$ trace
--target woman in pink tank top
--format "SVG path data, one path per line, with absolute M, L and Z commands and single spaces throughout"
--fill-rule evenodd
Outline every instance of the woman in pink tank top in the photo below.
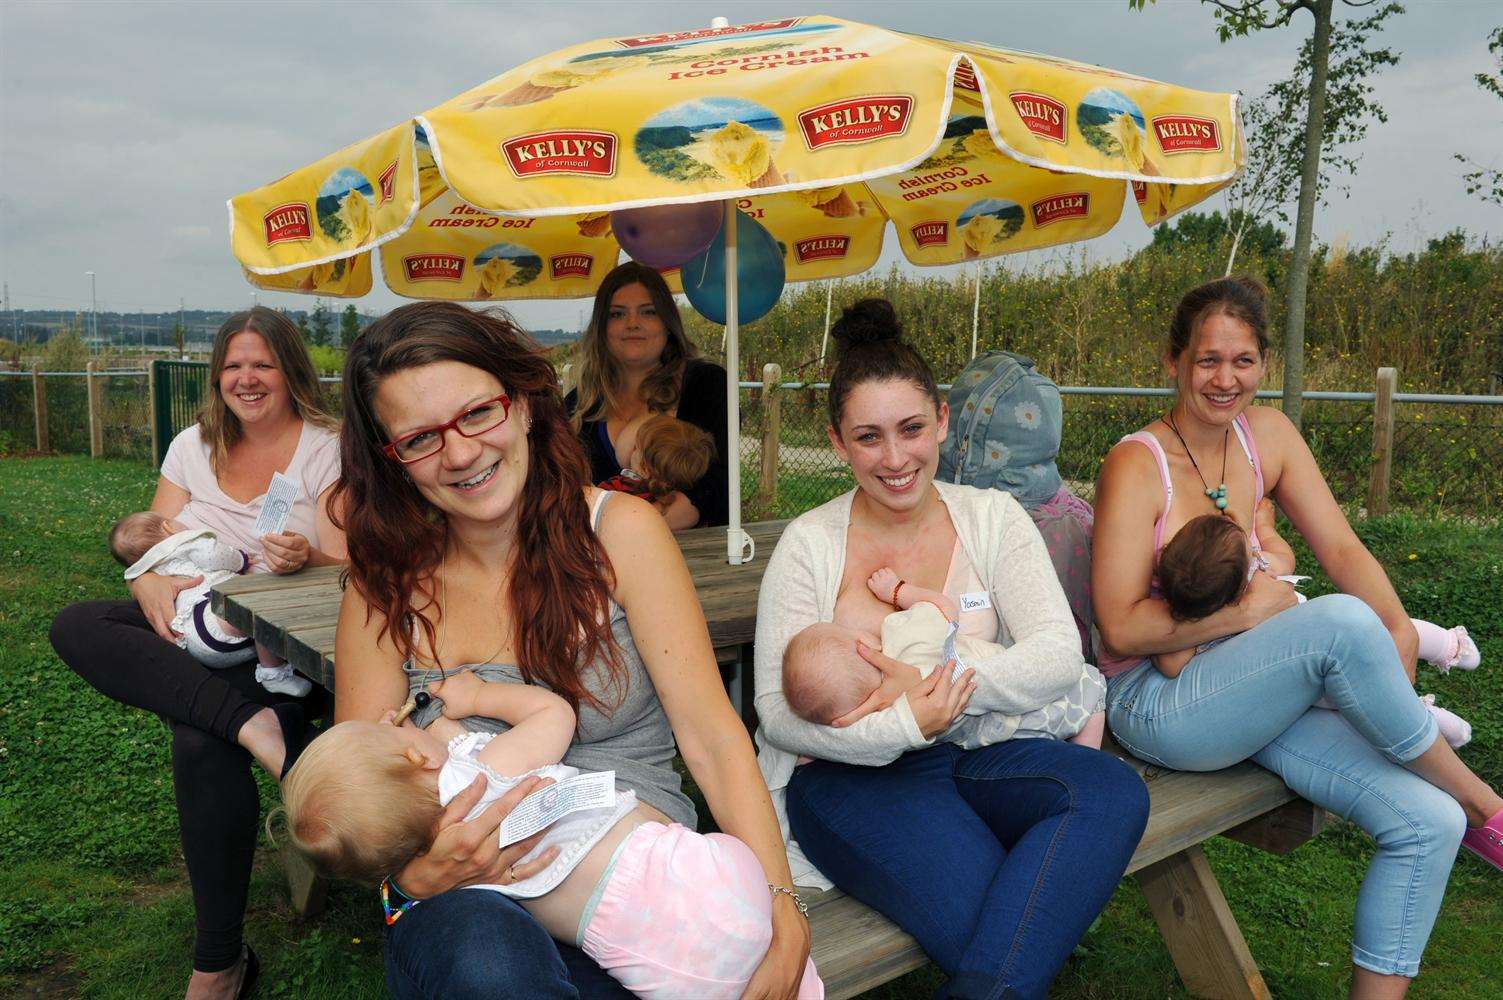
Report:
M 1418 637 L 1385 572 L 1352 531 L 1299 432 L 1279 410 L 1251 405 L 1265 369 L 1268 342 L 1263 288 L 1249 279 L 1220 279 L 1187 292 L 1173 316 L 1164 362 L 1179 391 L 1171 411 L 1117 445 L 1104 462 L 1097 491 L 1093 562 L 1093 605 L 1104 648 L 1099 668 L 1109 679 L 1108 720 L 1119 742 L 1139 757 L 1173 769 L 1216 770 L 1248 758 L 1275 772 L 1298 794 L 1355 822 L 1374 837 L 1378 847 L 1358 902 L 1353 942 L 1353 997 L 1401 996 L 1414 976 L 1441 902 L 1458 843 L 1503 868 L 1503 799 L 1468 769 L 1444 740 L 1412 687 Z M 1175 620 L 1156 591 L 1155 568 L 1158 551 L 1192 517 L 1223 512 L 1248 525 L 1266 490 L 1306 539 L 1340 591 L 1297 606 L 1292 587 L 1258 571 L 1240 602 L 1199 620 Z M 1148 658 L 1217 641 L 1179 668 L 1159 668 Z M 1337 712 L 1311 708 L 1325 697 Z

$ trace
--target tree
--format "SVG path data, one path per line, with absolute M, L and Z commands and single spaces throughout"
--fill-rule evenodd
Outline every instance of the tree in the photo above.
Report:
M 300 312 L 297 316 L 296 321 L 296 325 L 302 336 L 305 342 L 311 344 L 315 343 L 313 331 L 309 327 L 306 314 Z
M 1503 205 L 1503 170 L 1481 165 L 1464 154 L 1456 153 L 1455 159 L 1475 169 L 1463 175 L 1468 194 L 1477 194 L 1485 201 Z M 1488 73 L 1476 73 L 1474 78 L 1479 87 L 1503 100 L 1503 72 L 1496 76 Z M 1503 71 L 1503 25 L 1491 32 L 1488 48 L 1497 61 L 1499 70 Z
M 322 299 L 318 299 L 309 321 L 312 342 L 321 346 L 326 346 L 330 343 L 333 334 L 330 311 Z
M 1283 250 L 1286 240 L 1284 232 L 1270 222 L 1249 218 L 1238 209 L 1224 217 L 1218 210 L 1208 214 L 1186 212 L 1177 217 L 1173 223 L 1156 226 L 1153 230 L 1152 246 L 1167 249 L 1196 246 L 1201 246 L 1219 249 L 1230 240 L 1232 244 L 1227 271 L 1228 275 L 1239 244 L 1246 245 L 1266 258 Z
M 355 306 L 353 303 L 347 305 L 341 316 L 340 337 L 341 346 L 347 349 L 351 346 L 360 333 L 361 329 L 359 315 Z
M 1264 122 L 1276 126 L 1262 183 L 1271 183 L 1287 169 L 1290 188 L 1298 177 L 1298 204 L 1286 302 L 1284 412 L 1297 427 L 1301 424 L 1304 381 L 1304 325 L 1315 206 L 1321 195 L 1322 165 L 1348 175 L 1356 160 L 1337 149 L 1364 136 L 1371 118 L 1386 122 L 1386 112 L 1372 99 L 1367 77 L 1382 67 L 1398 64 L 1398 55 L 1387 48 L 1369 49 L 1366 45 L 1387 18 L 1404 10 L 1400 4 L 1390 1 L 1365 18 L 1333 27 L 1333 9 L 1337 0 L 1201 0 L 1213 6 L 1220 41 L 1288 25 L 1299 10 L 1309 10 L 1314 21 L 1312 34 L 1302 45 L 1293 78 L 1271 87 L 1273 106 L 1267 110 Z M 1346 7 L 1370 7 L 1378 0 L 1340 0 Z M 1130 8 L 1141 9 L 1152 0 L 1128 0 Z M 1297 112 L 1304 110 L 1302 127 Z

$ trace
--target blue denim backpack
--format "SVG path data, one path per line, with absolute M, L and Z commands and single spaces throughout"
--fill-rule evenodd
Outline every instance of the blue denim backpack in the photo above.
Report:
M 1062 435 L 1062 407 L 1058 385 L 1037 370 L 1032 359 L 1010 352 L 993 350 L 972 360 L 955 380 L 949 394 L 950 420 L 949 435 L 941 447 L 938 477 L 949 482 L 1005 490 L 1029 510 L 1054 496 L 1063 484 L 1055 462 Z

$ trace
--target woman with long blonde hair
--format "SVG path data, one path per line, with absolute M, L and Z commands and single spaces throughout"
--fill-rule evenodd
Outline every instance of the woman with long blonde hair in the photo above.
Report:
M 171 625 L 176 594 L 202 580 L 145 573 L 129 583 L 134 600 L 78 602 L 60 612 L 50 638 L 61 659 L 109 698 L 164 716 L 171 727 L 173 770 L 185 862 L 194 894 L 197 928 L 188 998 L 245 996 L 257 973 L 256 957 L 241 938 L 257 826 L 259 795 L 249 764 L 253 758 L 274 776 L 281 777 L 308 737 L 312 708 L 302 700 L 272 694 L 254 681 L 254 661 L 211 671 L 178 646 Z M 205 400 L 196 423 L 175 436 L 164 459 L 151 511 L 192 528 L 212 529 L 221 540 L 250 554 L 250 572 L 292 573 L 306 565 L 340 564 L 345 558 L 344 532 L 329 519 L 329 500 L 340 469 L 335 421 L 324 410 L 312 362 L 296 328 L 283 314 L 259 307 L 230 316 L 215 336 Z M 275 475 L 291 480 L 297 490 L 283 532 L 256 536 L 255 527 Z

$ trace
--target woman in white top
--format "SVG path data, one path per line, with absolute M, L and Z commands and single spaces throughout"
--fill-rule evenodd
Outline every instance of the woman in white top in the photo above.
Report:
M 1043 707 L 1080 679 L 1082 661 L 1078 633 L 1041 538 L 1027 513 L 1007 494 L 933 481 L 949 416 L 928 365 L 902 337 L 891 304 L 872 298 L 849 308 L 832 330 L 841 351 L 830 389 L 830 441 L 857 480 L 855 490 L 799 517 L 785 531 L 763 577 L 757 619 L 755 676 L 761 766 L 784 823 L 796 883 L 824 887 L 832 883 L 880 911 L 914 936 L 950 979 L 942 996 L 1041 997 L 1118 882 L 1147 821 L 1147 789 L 1130 767 L 1096 750 L 1050 739 L 1017 739 L 970 751 L 934 740 L 964 712 L 1024 712 Z M 883 565 L 914 585 L 947 592 L 961 609 L 965 632 L 1009 647 L 951 681 L 949 669 L 938 669 L 899 698 L 879 692 L 831 728 L 806 722 L 792 713 L 781 691 L 781 660 L 789 638 L 812 623 L 828 620 L 873 633 L 893 607 L 880 603 L 865 583 Z M 914 669 L 859 646 L 864 656 L 904 690 Z
M 171 627 L 175 595 L 202 578 L 162 577 L 149 572 L 131 581 L 132 601 L 87 601 L 66 608 L 55 621 L 50 636 L 57 652 L 72 669 L 108 697 L 165 716 L 173 732 L 173 772 L 185 860 L 194 892 L 197 928 L 189 998 L 244 996 L 254 979 L 258 963 L 240 937 L 260 807 L 251 758 L 279 778 L 308 736 L 303 703 L 271 694 L 254 681 L 254 663 L 210 671 L 177 646 Z M 194 528 L 212 529 L 223 542 L 252 553 L 252 571 L 282 573 L 344 561 L 344 534 L 329 518 L 328 499 L 339 472 L 337 424 L 323 409 L 316 374 L 299 332 L 282 314 L 260 307 L 231 316 L 217 333 L 211 357 L 207 397 L 195 424 L 181 432 L 170 445 L 150 510 Z M 256 536 L 253 530 L 275 473 L 291 479 L 297 491 L 283 532 Z

